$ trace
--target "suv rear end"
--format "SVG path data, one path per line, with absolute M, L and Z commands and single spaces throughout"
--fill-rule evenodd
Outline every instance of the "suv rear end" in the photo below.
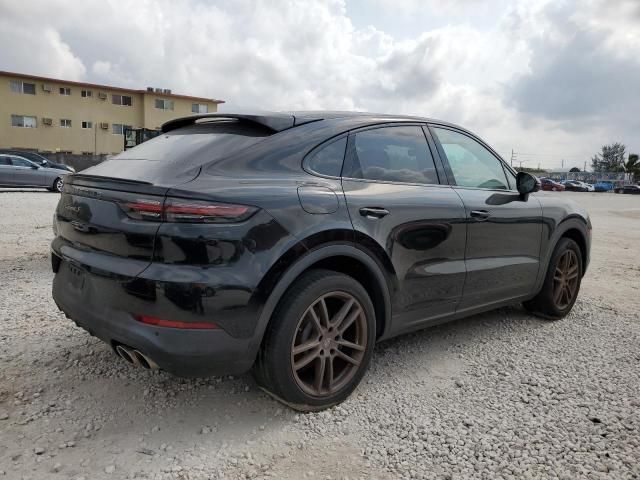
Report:
M 269 129 L 236 121 L 195 125 L 171 131 L 69 179 L 66 183 L 54 217 L 55 238 L 52 244 L 53 296 L 60 309 L 80 326 L 111 345 L 125 359 L 149 368 L 158 367 L 182 376 L 243 372 L 250 368 L 253 358 L 248 352 L 256 349 L 254 334 L 260 306 L 253 295 L 260 277 L 258 265 L 269 265 L 271 253 L 264 245 L 275 246 L 288 235 L 266 211 L 252 204 L 230 202 L 227 193 L 236 184 L 241 188 L 242 179 L 224 178 L 210 184 L 206 192 L 191 192 L 188 185 L 199 177 L 203 166 L 251 147 L 273 134 Z

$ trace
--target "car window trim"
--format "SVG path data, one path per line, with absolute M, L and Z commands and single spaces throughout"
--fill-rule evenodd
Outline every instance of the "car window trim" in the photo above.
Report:
M 442 182 L 444 172 L 439 170 L 438 160 L 429 142 L 429 138 L 425 131 L 426 123 L 416 122 L 385 122 L 385 123 L 370 125 L 354 129 L 348 132 L 348 137 L 346 152 L 343 164 L 343 168 L 341 178 L 345 180 L 364 181 L 370 183 L 378 183 L 399 185 L 422 186 L 448 186 Z M 413 126 L 417 127 L 422 131 L 426 145 L 431 154 L 435 167 L 438 183 L 406 182 L 383 180 L 365 179 L 352 177 L 344 174 L 345 170 L 349 173 L 352 169 L 353 163 L 353 150 L 355 147 L 355 135 L 360 132 L 384 128 L 405 127 L 408 126 Z
M 488 150 L 502 166 L 503 170 L 505 170 L 504 175 L 509 187 L 511 187 L 506 171 L 511 171 L 517 178 L 517 171 L 513 170 L 509 166 L 495 150 L 479 138 L 467 131 L 447 125 L 430 122 L 426 125 L 436 145 L 438 153 L 445 168 L 445 171 L 450 185 L 459 188 L 488 191 L 503 192 L 517 192 L 517 188 L 502 189 L 475 187 L 457 185 L 454 175 L 448 160 L 436 133 L 431 129 L 434 127 L 445 129 L 461 134 L 475 141 Z

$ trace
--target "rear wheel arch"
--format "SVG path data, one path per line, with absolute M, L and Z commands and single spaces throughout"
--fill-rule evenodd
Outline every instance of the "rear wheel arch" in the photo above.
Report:
M 350 244 L 344 243 L 336 243 L 316 248 L 305 254 L 287 269 L 275 285 L 262 310 L 257 326 L 251 354 L 256 355 L 263 340 L 266 329 L 277 306 L 287 290 L 302 275 L 311 270 L 320 269 L 334 271 L 348 275 L 361 283 L 369 295 L 373 303 L 376 316 L 376 332 L 378 337 L 383 335 L 389 325 L 391 316 L 391 298 L 389 281 L 381 265 L 372 255 Z

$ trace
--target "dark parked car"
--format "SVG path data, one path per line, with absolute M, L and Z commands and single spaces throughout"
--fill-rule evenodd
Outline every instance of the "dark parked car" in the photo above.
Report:
M 564 185 L 551 179 L 547 178 L 540 178 L 541 185 L 541 189 L 547 191 L 564 191 L 565 189 Z
M 0 154 L 0 187 L 11 187 L 28 188 L 35 187 L 46 188 L 51 191 L 61 192 L 65 177 L 71 173 L 69 171 L 50 168 L 41 166 L 23 157 L 16 155 Z
M 587 213 L 573 202 L 535 193 L 541 185 L 531 174 L 514 172 L 488 145 L 467 130 L 448 123 L 416 117 L 330 112 L 257 114 L 204 114 L 165 122 L 162 135 L 69 178 L 55 214 L 52 249 L 53 297 L 60 308 L 79 325 L 109 344 L 127 361 L 146 368 L 160 368 L 181 376 L 242 373 L 251 369 L 261 387 L 296 409 L 316 410 L 341 402 L 354 390 L 366 371 L 376 342 L 393 336 L 521 301 L 527 309 L 547 319 L 561 319 L 573 308 L 589 259 L 591 226 Z
M 0 149 L 0 154 L 15 155 L 25 158 L 42 167 L 49 168 L 64 170 L 75 174 L 75 170 L 73 167 L 60 163 L 53 162 L 45 157 L 37 153 L 33 152 L 26 151 L 13 149 Z
M 614 190 L 615 193 L 632 194 L 640 194 L 640 185 L 623 185 L 625 186 L 616 187 Z
M 563 183 L 565 190 L 570 191 L 584 192 L 588 192 L 590 190 L 589 189 L 586 185 L 579 181 L 568 180 Z

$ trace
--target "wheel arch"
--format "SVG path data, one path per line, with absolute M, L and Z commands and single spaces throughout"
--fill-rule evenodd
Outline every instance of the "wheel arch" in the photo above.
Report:
M 286 270 L 279 278 L 263 307 L 259 318 L 251 347 L 251 354 L 255 359 L 274 311 L 284 294 L 297 278 L 306 272 L 313 269 L 326 269 L 346 274 L 360 282 L 370 295 L 376 314 L 376 323 L 377 337 L 384 335 L 390 325 L 391 311 L 391 287 L 388 275 L 374 255 L 349 243 L 334 243 L 317 247 L 304 254 L 291 265 Z
M 572 216 L 561 222 L 554 230 L 547 244 L 547 248 L 542 258 L 544 268 L 540 269 L 535 291 L 537 293 L 541 288 L 546 276 L 552 254 L 561 238 L 569 238 L 575 241 L 578 245 L 582 254 L 583 266 L 583 276 L 589 263 L 590 247 L 590 233 L 591 225 L 588 220 L 580 216 Z

